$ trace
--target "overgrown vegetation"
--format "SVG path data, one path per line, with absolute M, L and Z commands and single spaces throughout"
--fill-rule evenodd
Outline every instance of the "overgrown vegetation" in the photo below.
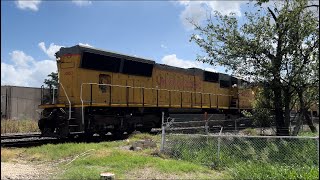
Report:
M 6 133 L 20 133 L 35 132 L 39 132 L 38 123 L 37 121 L 28 119 L 22 120 L 21 120 L 2 119 L 1 120 L 1 134 Z
M 319 175 L 318 164 L 317 146 L 316 139 L 277 139 L 255 138 L 247 138 L 225 137 L 210 137 L 207 141 L 207 137 L 203 136 L 172 136 L 168 137 L 171 143 L 168 146 L 168 150 L 167 154 L 171 157 L 188 161 L 198 164 L 202 164 L 222 170 L 228 170 L 234 179 L 318 179 Z M 218 149 L 218 144 L 220 144 L 219 150 Z
M 235 163 L 233 168 L 230 168 L 229 171 L 235 180 L 236 179 L 306 179 L 310 180 L 314 179 L 318 179 L 319 175 L 319 171 L 318 167 L 314 166 L 310 167 L 306 166 L 289 166 L 276 164 L 264 163 L 241 162 L 239 163 Z

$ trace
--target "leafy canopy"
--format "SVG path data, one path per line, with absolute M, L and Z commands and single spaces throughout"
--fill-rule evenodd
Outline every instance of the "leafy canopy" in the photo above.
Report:
M 44 80 L 44 84 L 48 87 L 57 88 L 59 84 L 58 81 L 58 73 L 54 72 L 50 73 L 48 76 L 49 78 Z

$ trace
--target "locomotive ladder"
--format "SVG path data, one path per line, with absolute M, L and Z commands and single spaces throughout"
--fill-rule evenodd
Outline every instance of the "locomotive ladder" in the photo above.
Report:
M 65 90 L 63 85 L 61 84 L 63 83 L 60 83 L 66 97 L 68 102 L 68 125 L 69 129 L 71 127 L 77 127 L 80 125 L 74 124 L 70 124 L 71 120 L 73 120 L 76 118 L 72 117 L 72 111 L 73 113 L 72 108 L 71 102 Z
M 69 98 L 62 83 L 59 83 L 61 86 L 68 101 L 69 108 L 68 115 L 68 122 L 71 118 L 71 103 Z

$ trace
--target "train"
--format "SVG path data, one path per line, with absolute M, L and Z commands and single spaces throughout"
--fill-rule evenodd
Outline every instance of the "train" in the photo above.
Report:
M 59 84 L 58 88 L 54 91 L 50 102 L 42 101 L 38 108 L 42 109 L 41 117 L 38 123 L 42 136 L 66 138 L 77 134 L 88 136 L 95 134 L 103 135 L 110 132 L 115 135 L 129 134 L 136 130 L 143 132 L 149 132 L 153 128 L 161 127 L 162 111 L 167 118 L 171 114 L 209 113 L 214 114 L 239 115 L 242 110 L 251 110 L 255 91 L 246 81 L 226 74 L 208 71 L 196 68 L 180 68 L 158 63 L 153 60 L 85 46 L 76 45 L 71 47 L 62 47 L 56 54 Z

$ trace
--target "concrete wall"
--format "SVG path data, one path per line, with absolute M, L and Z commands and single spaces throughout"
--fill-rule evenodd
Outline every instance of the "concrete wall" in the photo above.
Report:
M 1 86 L 1 114 L 2 118 L 13 119 L 31 119 L 38 120 L 39 118 L 40 112 L 38 107 L 41 103 L 41 88 L 26 87 L 10 86 Z

